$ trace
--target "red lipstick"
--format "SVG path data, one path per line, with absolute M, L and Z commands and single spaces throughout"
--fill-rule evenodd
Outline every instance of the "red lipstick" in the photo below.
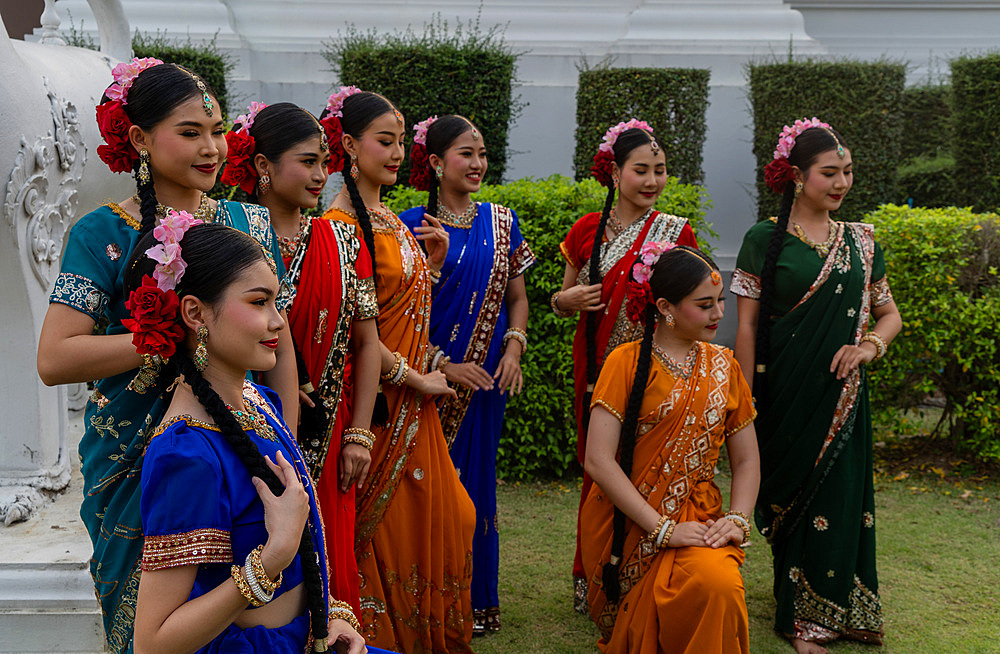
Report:
M 272 349 L 276 349 L 278 344 L 278 337 L 270 340 L 264 341 L 260 341 L 261 344 Z

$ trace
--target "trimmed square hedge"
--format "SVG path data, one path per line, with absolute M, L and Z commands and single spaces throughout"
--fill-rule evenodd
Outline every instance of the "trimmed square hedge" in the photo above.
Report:
M 963 204 L 971 205 L 978 210 L 994 210 L 1000 207 L 1000 101 L 1000 52 L 978 57 L 959 57 L 951 61 L 953 122 L 954 143 L 958 144 L 953 150 L 957 169 L 961 174 L 955 176 L 956 191 Z
M 619 122 L 634 118 L 647 121 L 653 129 L 666 156 L 667 173 L 686 183 L 703 184 L 702 153 L 706 130 L 706 117 L 710 71 L 702 69 L 642 68 L 619 68 L 580 71 L 577 95 L 577 114 L 576 147 L 574 158 L 575 177 L 578 181 L 589 177 L 593 157 L 608 128 Z
M 505 44 L 498 28 L 482 32 L 476 24 L 464 29 L 461 23 L 450 34 L 446 23 L 439 21 L 426 26 L 423 34 L 362 32 L 352 28 L 341 38 L 326 45 L 323 55 L 340 77 L 340 84 L 357 86 L 362 89 L 382 94 L 400 109 L 406 119 L 408 143 L 413 138 L 412 126 L 432 115 L 459 114 L 469 118 L 481 131 L 489 152 L 489 165 L 484 181 L 498 184 L 504 177 L 508 151 L 508 127 L 523 106 L 512 95 L 517 55 Z M 407 157 L 398 175 L 399 183 L 405 183 L 409 176 L 409 161 Z
M 902 113 L 906 66 L 902 63 L 845 61 L 827 62 L 802 61 L 796 62 L 753 64 L 748 67 L 749 96 L 754 120 L 753 151 L 757 161 L 758 221 L 776 215 L 781 197 L 765 186 L 763 168 L 772 160 L 774 148 L 783 126 L 803 117 L 817 117 L 833 126 L 845 139 L 854 161 L 854 186 L 837 215 L 839 219 L 858 220 L 869 210 L 899 197 L 896 177 L 902 154 L 903 126 Z
M 926 85 L 904 89 L 902 101 L 902 109 L 904 125 L 904 136 L 901 146 L 901 153 L 904 162 L 920 157 L 935 157 L 951 154 L 952 142 L 951 85 Z

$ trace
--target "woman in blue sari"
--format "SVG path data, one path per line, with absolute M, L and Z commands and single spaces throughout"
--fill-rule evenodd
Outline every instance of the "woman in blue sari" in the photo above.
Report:
M 465 117 L 448 115 L 418 123 L 412 155 L 411 185 L 430 192 L 428 207 L 415 207 L 400 214 L 400 218 L 411 230 L 426 224 L 425 214 L 435 215 L 450 235 L 448 254 L 432 296 L 429 366 L 443 371 L 450 382 L 458 382 L 457 398 L 444 401 L 438 406 L 444 433 L 451 449 L 451 457 L 476 508 L 477 519 L 473 545 L 472 597 L 474 613 L 474 636 L 501 629 L 498 591 L 499 539 L 496 518 L 496 459 L 508 390 L 518 394 L 524 384 L 519 361 L 527 344 L 528 303 L 522 275 L 536 260 L 520 232 L 515 212 L 503 206 L 472 201 L 469 194 L 478 191 L 487 166 L 485 145 L 478 129 Z
M 102 608 L 107 646 L 112 653 L 131 651 L 143 536 L 139 510 L 139 484 L 144 448 L 165 410 L 164 387 L 158 376 L 158 360 L 140 356 L 121 320 L 129 315 L 123 290 L 124 270 L 136 244 L 174 206 L 206 222 L 218 222 L 247 233 L 269 252 L 282 273 L 282 262 L 265 208 L 209 199 L 205 192 L 212 188 L 226 152 L 222 115 L 213 93 L 198 76 L 182 68 L 153 59 L 135 59 L 114 68 L 115 84 L 108 88 L 96 115 L 105 144 L 98 148 L 99 157 L 114 171 L 135 173 L 138 195 L 118 203 L 108 203 L 80 219 L 71 231 L 40 336 L 37 366 L 42 380 L 49 385 L 97 380 L 85 413 L 85 433 L 79 447 L 85 490 L 81 513 L 95 547 L 90 569 Z M 278 364 L 262 376 L 264 383 L 276 390 L 287 410 L 297 411 L 297 385 L 290 339 L 283 331 L 277 350 Z M 296 414 L 285 416 L 294 426 Z

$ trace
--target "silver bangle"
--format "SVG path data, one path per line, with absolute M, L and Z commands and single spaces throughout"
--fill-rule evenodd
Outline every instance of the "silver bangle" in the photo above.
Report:
M 250 555 L 248 555 L 244 565 L 244 575 L 255 598 L 261 603 L 266 604 L 270 602 L 274 596 L 273 592 L 269 594 L 264 591 L 259 582 L 253 569 Z
M 664 537 L 672 523 L 672 521 L 668 519 L 664 523 L 659 531 L 655 541 L 655 545 L 658 549 L 662 546 L 662 542 Z

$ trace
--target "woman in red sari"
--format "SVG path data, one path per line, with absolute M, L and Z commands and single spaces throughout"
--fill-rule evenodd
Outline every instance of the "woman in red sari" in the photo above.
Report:
M 590 398 L 606 354 L 622 343 L 640 339 L 642 332 L 626 317 L 624 300 L 628 273 L 642 244 L 649 241 L 668 241 L 697 248 L 695 235 L 686 218 L 660 213 L 653 208 L 666 184 L 665 156 L 647 123 L 633 119 L 614 126 L 608 130 L 594 160 L 593 175 L 609 190 L 603 212 L 586 214 L 574 224 L 561 246 L 567 264 L 561 290 L 551 297 L 551 307 L 557 315 L 567 317 L 579 312 L 580 316 L 573 345 L 575 404 L 578 432 L 578 459 L 583 465 L 589 414 Z M 575 608 L 586 614 L 586 580 L 580 553 L 580 533 L 578 521 L 576 554 L 573 567 Z M 585 472 L 580 506 L 593 482 Z
M 377 310 L 370 258 L 364 244 L 351 229 L 338 222 L 302 216 L 302 208 L 315 208 L 328 177 L 331 162 L 327 134 L 313 114 L 291 103 L 269 105 L 253 102 L 247 114 L 239 117 L 227 137 L 230 147 L 223 181 L 240 186 L 270 211 L 287 273 L 280 292 L 290 304 L 288 320 L 299 362 L 300 394 L 303 404 L 298 440 L 316 485 L 324 523 L 332 595 L 348 602 L 360 618 L 358 571 L 354 555 L 355 488 L 363 490 L 371 460 L 370 424 L 378 386 L 379 346 L 376 324 Z

